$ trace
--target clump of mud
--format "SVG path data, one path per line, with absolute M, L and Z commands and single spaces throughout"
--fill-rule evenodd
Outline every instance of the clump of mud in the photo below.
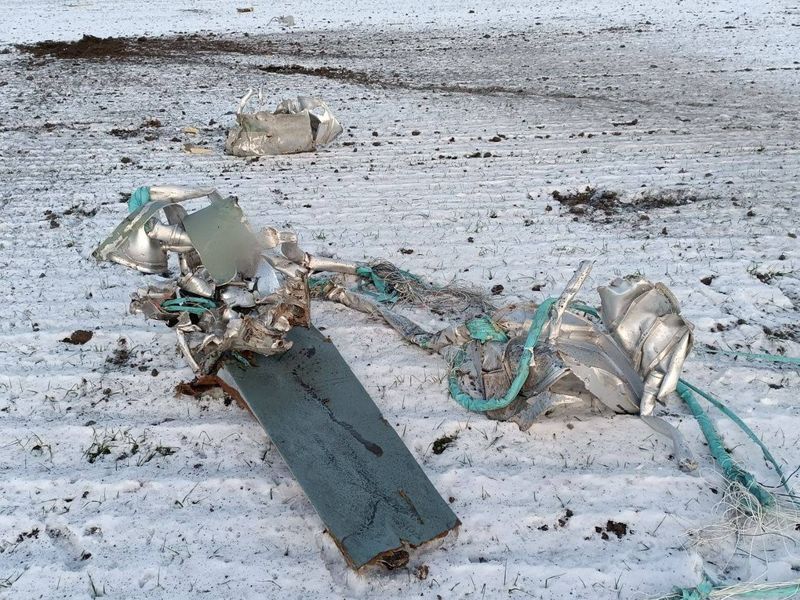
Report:
M 766 335 L 771 338 L 795 342 L 800 343 L 800 325 L 795 323 L 785 324 L 772 328 L 763 325 L 763 330 Z
M 116 37 L 103 38 L 87 35 L 76 41 L 44 41 L 33 44 L 16 45 L 18 50 L 40 58 L 50 57 L 60 59 L 95 59 L 122 60 L 145 57 L 171 57 L 177 55 L 191 55 L 208 52 L 248 54 L 271 54 L 272 44 L 264 40 L 251 40 L 244 37 L 238 38 L 221 38 L 212 33 L 162 37 Z
M 442 454 L 445 450 L 455 442 L 458 436 L 456 435 L 445 435 L 438 439 L 433 442 L 433 453 L 439 455 L 437 454 Z
M 633 533 L 633 531 L 629 529 L 627 524 L 622 522 L 617 522 L 612 520 L 608 520 L 605 526 L 595 526 L 595 532 L 600 533 L 602 540 L 609 540 L 609 533 L 614 534 L 619 539 L 628 534 L 629 533 Z
M 582 215 L 596 211 L 601 211 L 607 214 L 612 214 L 617 211 L 619 204 L 619 195 L 616 191 L 598 189 L 587 186 L 584 190 L 563 193 L 557 190 L 552 191 L 552 198 L 567 208 L 570 213 L 578 215 Z
M 685 190 L 648 190 L 625 197 L 617 191 L 588 186 L 582 190 L 563 192 L 555 190 L 551 194 L 554 199 L 567 209 L 568 214 L 593 218 L 600 216 L 610 217 L 616 215 L 633 212 L 645 212 L 650 210 L 682 206 L 701 200 L 699 196 Z
M 636 210 L 644 210 L 677 207 L 697 202 L 703 199 L 699 196 L 686 190 L 660 190 L 656 191 L 648 190 L 637 195 L 632 198 L 631 203 Z
M 375 76 L 365 72 L 355 71 L 340 67 L 310 67 L 296 64 L 284 65 L 269 65 L 258 66 L 258 69 L 265 72 L 286 75 L 303 75 L 314 76 L 332 80 L 342 81 L 364 85 L 384 85 L 386 82 Z

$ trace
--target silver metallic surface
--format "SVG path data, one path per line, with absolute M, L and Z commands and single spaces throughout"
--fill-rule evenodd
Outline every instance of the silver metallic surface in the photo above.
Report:
M 689 352 L 693 341 L 692 326 L 680 316 L 680 307 L 674 295 L 661 283 L 654 284 L 640 277 L 631 276 L 623 279 L 619 278 L 597 289 L 601 300 L 601 315 L 610 333 L 631 358 L 632 362 L 642 378 L 650 382 L 649 394 L 661 400 L 674 390 L 685 359 Z M 647 406 L 651 406 L 652 402 L 648 397 Z
M 251 89 L 242 99 L 236 114 L 237 126 L 229 131 L 225 144 L 226 153 L 243 157 L 249 156 L 278 155 L 312 151 L 317 148 L 328 144 L 341 134 L 342 127 L 327 106 L 320 98 L 310 97 L 300 97 L 282 101 L 274 112 L 258 111 L 254 113 L 244 112 L 253 93 Z
M 184 291 L 199 296 L 207 298 L 212 298 L 216 290 L 216 285 L 205 267 L 200 266 L 195 269 L 181 276 L 177 281 L 178 286 Z
M 138 270 L 145 273 L 159 273 L 167 270 L 167 255 L 160 242 L 149 237 L 147 232 L 155 222 L 150 222 L 159 211 L 172 204 L 173 200 L 152 200 L 128 215 L 98 247 L 92 254 L 98 260 L 109 260 Z
M 146 272 L 164 273 L 168 270 L 167 252 L 178 253 L 180 272 L 172 288 L 149 288 L 135 293 L 131 308 L 150 317 L 175 322 L 179 347 L 194 371 L 210 374 L 222 356 L 232 352 L 252 352 L 266 355 L 284 352 L 292 345 L 284 338 L 292 326 L 310 324 L 310 300 L 306 279 L 315 267 L 354 272 L 356 265 L 327 259 L 316 259 L 299 248 L 295 233 L 268 228 L 256 235 L 250 228 L 235 198 L 224 198 L 213 189 L 163 186 L 149 189 L 151 200 L 132 212 L 93 253 L 98 260 L 109 260 Z M 208 206 L 190 213 L 175 203 L 204 196 L 211 200 Z M 168 223 L 158 220 L 162 210 Z
M 559 335 L 564 314 L 584 283 L 590 272 L 593 264 L 591 261 L 582 261 L 563 291 L 555 303 L 552 311 L 549 328 L 548 338 L 551 340 L 556 339 Z
M 564 397 L 598 401 L 615 412 L 640 415 L 647 424 L 672 440 L 680 469 L 691 470 L 697 468 L 680 433 L 666 421 L 654 415 L 657 403 L 673 390 L 691 344 L 691 325 L 680 316 L 677 301 L 665 286 L 636 277 L 615 280 L 610 286 L 600 288 L 602 323 L 571 307 L 590 271 L 592 263 L 583 261 L 553 306 L 534 349 L 527 378 L 518 396 L 505 407 L 485 412 L 489 418 L 514 421 L 524 430 Z M 509 337 L 507 342 L 474 340 L 464 325 L 452 325 L 437 332 L 429 332 L 401 314 L 345 286 L 340 275 L 315 292 L 318 296 L 382 318 L 406 339 L 428 350 L 436 351 L 451 362 L 455 356 L 467 357 L 455 370 L 463 392 L 478 398 L 503 398 L 515 377 L 529 328 L 537 307 L 531 303 L 519 303 L 493 311 L 490 321 Z

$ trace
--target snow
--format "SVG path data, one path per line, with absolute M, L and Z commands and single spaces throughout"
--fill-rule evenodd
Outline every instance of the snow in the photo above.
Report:
M 219 598 L 424 597 L 646 598 L 698 583 L 704 568 L 724 581 L 793 580 L 800 563 L 790 544 L 773 536 L 745 539 L 736 555 L 727 543 L 694 547 L 686 532 L 716 522 L 722 484 L 687 410 L 675 402 L 665 414 L 684 433 L 702 465 L 697 478 L 681 473 L 669 458 L 670 446 L 637 419 L 571 406 L 559 409 L 527 432 L 465 412 L 447 396 L 442 361 L 405 345 L 382 324 L 337 306 L 314 305 L 314 320 L 330 336 L 463 524 L 458 537 L 413 557 L 409 570 L 349 572 L 312 507 L 255 420 L 223 399 L 175 397 L 173 388 L 192 375 L 177 354 L 171 330 L 126 312 L 131 291 L 157 279 L 93 260 L 89 254 L 125 214 L 122 195 L 141 185 L 164 183 L 210 185 L 237 196 L 254 226 L 291 224 L 308 250 L 354 260 L 382 256 L 443 283 L 454 277 L 486 289 L 502 283 L 502 301 L 543 298 L 559 291 L 581 259 L 597 261 L 583 298 L 596 303 L 593 287 L 635 270 L 669 285 L 696 326 L 696 346 L 798 355 L 798 242 L 798 42 L 800 9 L 783 2 L 507 2 L 500 6 L 413 2 L 255 4 L 253 13 L 236 13 L 236 4 L 206 1 L 26 2 L 6 0 L 0 43 L 199 31 L 269 37 L 270 54 L 204 53 L 123 61 L 75 61 L 33 58 L 11 48 L 0 59 L 0 264 L 4 289 L 0 333 L 0 598 Z M 798 371 L 743 363 L 697 351 L 686 364 L 685 377 L 730 403 L 792 472 L 800 464 Z M 223 138 L 239 98 L 250 86 L 262 86 L 271 104 L 298 93 L 321 94 L 346 128 L 340 140 L 319 153 L 247 161 L 222 155 Z M 589 186 L 613 189 L 628 198 L 641 191 L 685 190 L 699 199 L 689 204 L 598 218 L 572 215 L 549 195 Z M 713 414 L 735 456 L 768 485 L 777 480 L 740 431 Z M 257 68 L 268 64 L 341 67 L 370 75 L 379 85 L 307 75 L 276 75 Z M 611 520 L 627 524 L 628 534 L 605 540 L 594 530 Z M 93 330 L 93 339 L 81 347 L 59 341 L 78 329 Z M 459 439 L 439 456 L 430 451 L 434 439 L 456 433 Z M 109 362 L 122 338 L 131 356 L 122 365 Z M 291 13 L 299 26 L 287 31 L 268 20 Z M 210 156 L 183 153 L 188 142 L 210 147 Z M 138 129 L 134 137 L 113 136 L 111 129 Z M 430 568 L 427 580 L 413 574 L 422 563 Z M 97 214 L 64 213 L 76 204 Z M 143 121 L 157 118 L 162 127 L 138 128 Z M 105 444 L 110 452 L 89 460 Z

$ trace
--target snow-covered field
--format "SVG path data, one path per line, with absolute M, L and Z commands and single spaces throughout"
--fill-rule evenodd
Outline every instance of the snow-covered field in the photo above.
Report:
M 458 537 L 414 557 L 408 569 L 357 574 L 348 570 L 312 507 L 258 424 L 234 403 L 174 396 L 173 387 L 192 376 L 175 349 L 173 331 L 127 312 L 130 292 L 149 280 L 120 266 L 94 263 L 91 252 L 125 214 L 124 198 L 137 186 L 160 183 L 211 185 L 237 196 L 254 226 L 292 227 L 309 251 L 351 259 L 384 257 L 442 283 L 455 277 L 485 288 L 503 285 L 500 301 L 543 298 L 559 291 L 582 258 L 597 261 L 583 298 L 596 303 L 593 287 L 635 270 L 669 285 L 696 326 L 696 346 L 800 355 L 800 182 L 800 6 L 790 2 L 612 2 L 608 0 L 539 3 L 363 2 L 344 10 L 336 2 L 258 3 L 246 14 L 228 2 L 138 0 L 58 2 L 4 0 L 0 32 L 0 207 L 0 598 L 499 598 L 646 598 L 699 582 L 704 569 L 722 581 L 782 581 L 796 578 L 800 559 L 791 538 L 763 536 L 696 547 L 686 532 L 717 522 L 723 483 L 686 408 L 676 403 L 666 411 L 701 460 L 700 476 L 682 474 L 669 458 L 670 446 L 638 419 L 571 407 L 557 410 L 527 431 L 467 413 L 447 396 L 442 361 L 405 345 L 382 324 L 340 307 L 315 304 L 314 320 L 333 340 L 463 524 Z M 785 464 L 789 473 L 800 465 L 798 371 L 732 361 L 700 351 L 687 360 L 685 377 L 727 400 Z M 345 134 L 324 152 L 248 161 L 222 155 L 223 138 L 240 95 L 261 85 L 270 104 L 297 93 L 322 95 L 345 126 Z M 215 43 L 170 52 L 155 44 L 143 56 L 76 61 L 32 56 L 10 44 L 95 35 L 150 35 L 205 30 L 216 32 Z M 572 214 L 550 195 L 589 186 L 617 191 L 624 200 L 645 193 L 686 204 L 604 214 Z M 735 456 L 770 486 L 778 480 L 740 432 L 713 414 Z M 434 439 L 456 433 L 457 441 L 438 456 L 430 451 Z M 60 341 L 79 328 L 94 332 L 83 346 Z M 601 535 L 609 520 L 627 525 L 625 535 Z M 297 27 L 282 30 L 270 17 L 293 14 Z M 211 154 L 187 154 L 184 143 L 209 147 Z

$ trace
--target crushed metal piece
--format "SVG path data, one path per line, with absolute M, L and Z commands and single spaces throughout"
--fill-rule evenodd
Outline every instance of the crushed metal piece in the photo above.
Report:
M 311 256 L 299 247 L 295 233 L 268 228 L 254 234 L 234 197 L 224 198 L 214 190 L 171 188 L 138 188 L 129 201 L 130 214 L 94 252 L 96 259 L 116 262 L 145 272 L 166 271 L 168 251 L 177 254 L 181 274 L 171 285 L 141 289 L 134 294 L 130 309 L 174 325 L 180 349 L 197 376 L 193 383 L 177 388 L 180 393 L 203 394 L 211 382 L 217 383 L 250 410 L 261 423 L 302 486 L 350 565 L 357 569 L 368 564 L 381 564 L 390 569 L 406 565 L 410 549 L 442 537 L 461 524 L 356 378 L 333 344 L 311 325 L 308 276 L 317 270 L 353 275 L 364 265 Z M 178 203 L 207 195 L 210 205 L 190 213 Z M 162 210 L 167 222 L 159 220 Z
M 536 343 L 532 348 L 526 375 L 517 395 L 502 402 L 517 377 L 521 358 L 526 347 L 529 329 L 539 307 L 534 304 L 518 304 L 490 311 L 479 318 L 471 311 L 465 325 L 455 323 L 436 332 L 427 331 L 381 302 L 388 290 L 365 291 L 363 281 L 354 286 L 342 276 L 332 277 L 314 289 L 315 295 L 382 318 L 408 341 L 444 356 L 451 363 L 457 386 L 468 400 L 493 399 L 495 408 L 480 408 L 492 419 L 515 421 L 523 430 L 565 397 L 599 401 L 615 412 L 637 414 L 656 431 L 672 439 L 678 464 L 682 470 L 694 470 L 697 466 L 681 434 L 663 419 L 653 416 L 656 403 L 675 391 L 679 375 L 692 343 L 692 326 L 681 316 L 677 300 L 662 283 L 654 284 L 638 276 L 618 279 L 598 290 L 601 298 L 600 323 L 586 315 L 594 309 L 584 310 L 573 303 L 592 266 L 590 262 L 583 262 L 559 298 L 555 300 Z M 406 282 L 422 289 L 417 279 L 407 274 Z M 418 305 L 426 306 L 426 296 L 422 294 Z M 392 290 L 401 289 L 403 284 L 399 283 Z
M 283 100 L 272 114 L 263 110 L 252 113 L 243 112 L 253 94 L 253 90 L 249 90 L 240 103 L 236 116 L 238 126 L 229 131 L 225 144 L 225 152 L 239 157 L 289 154 L 310 151 L 330 143 L 343 132 L 343 128 L 325 103 L 320 98 L 299 96 L 296 100 Z
M 274 21 L 280 25 L 284 27 L 295 27 L 295 20 L 293 15 L 282 15 L 280 16 L 276 16 L 271 18 L 267 23 L 268 24 Z
M 316 259 L 299 249 L 295 234 L 268 228 L 257 234 L 251 230 L 235 198 L 224 198 L 214 190 L 165 187 L 139 188 L 131 197 L 129 204 L 130 214 L 93 253 L 98 260 L 109 260 L 148 273 L 165 273 L 168 269 L 168 252 L 178 253 L 181 273 L 172 287 L 140 289 L 133 298 L 130 310 L 175 324 L 179 346 L 193 370 L 201 374 L 212 373 L 223 354 L 253 352 L 265 355 L 284 352 L 292 345 L 283 339 L 292 326 L 310 324 L 307 276 L 316 267 L 354 273 L 355 264 Z M 190 214 L 178 203 L 206 196 L 211 204 Z M 158 220 L 162 210 L 167 222 Z

